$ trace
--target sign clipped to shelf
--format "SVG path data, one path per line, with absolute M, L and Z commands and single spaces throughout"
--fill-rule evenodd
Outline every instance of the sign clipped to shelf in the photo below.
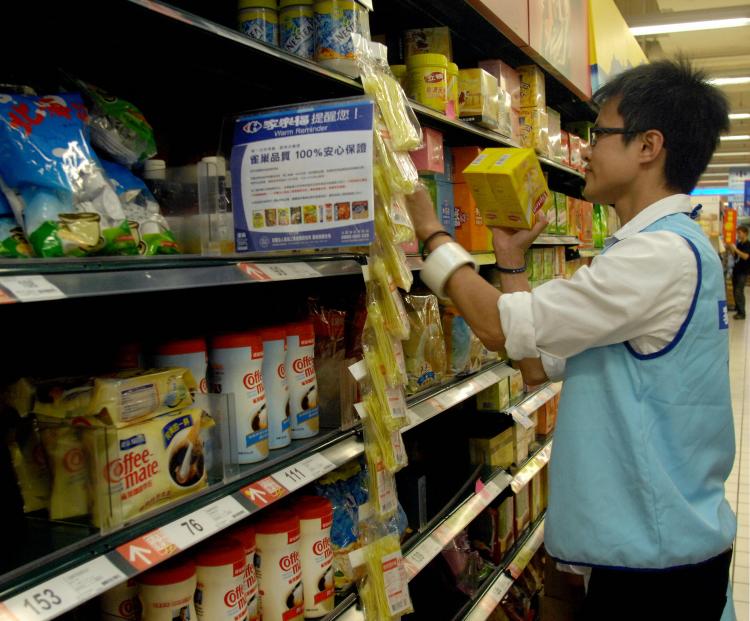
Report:
M 237 117 L 234 121 L 231 165 L 235 220 L 235 239 L 238 252 L 344 247 L 369 245 L 374 236 L 373 169 L 373 146 L 372 137 L 374 104 L 370 99 L 364 97 L 320 102 L 262 110 Z

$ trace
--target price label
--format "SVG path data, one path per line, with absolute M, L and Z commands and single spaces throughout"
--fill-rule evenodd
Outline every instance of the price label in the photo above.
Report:
M 519 408 L 515 408 L 512 414 L 512 418 L 520 425 L 526 429 L 530 429 L 535 426 L 533 422 L 526 413 Z
M 272 474 L 271 477 L 290 492 L 292 492 L 317 479 L 335 468 L 335 464 L 320 454 L 315 454 L 298 463 L 278 472 Z
M 466 618 L 466 621 L 485 621 L 490 615 L 498 606 L 509 589 L 513 582 L 507 575 L 501 574 L 490 589 L 479 602 Z
M 0 620 L 24 621 L 28 620 L 41 621 L 54 618 L 126 580 L 125 574 L 118 569 L 105 557 L 100 557 L 64 573 L 10 599 L 0 605 Z
M 27 302 L 66 298 L 65 294 L 58 288 L 41 275 L 29 275 L 27 276 L 20 276 L 4 277 L 0 278 L 0 284 L 4 288 L 9 291 L 16 300 L 22 302 Z
M 440 553 L 443 548 L 442 544 L 430 536 L 419 544 L 416 548 L 409 552 L 405 559 L 407 571 L 410 580 L 415 576 L 430 562 Z
M 241 263 L 237 266 L 254 281 L 274 281 L 312 278 L 321 276 L 320 272 L 307 263 L 301 262 L 295 263 L 270 263 L 266 264 L 252 263 Z
M 228 496 L 217 501 L 208 506 L 195 511 L 182 518 L 160 528 L 161 533 L 180 549 L 184 550 L 248 516 L 249 512 L 234 498 Z

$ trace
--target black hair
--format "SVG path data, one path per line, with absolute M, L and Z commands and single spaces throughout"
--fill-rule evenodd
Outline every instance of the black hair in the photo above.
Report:
M 739 231 L 743 231 L 746 234 L 748 234 L 748 227 L 744 225 L 741 225 L 737 227 L 738 232 Z
M 729 130 L 728 105 L 726 97 L 719 89 L 708 84 L 704 73 L 693 68 L 686 59 L 681 58 L 676 61 L 665 60 L 639 66 L 623 72 L 599 89 L 592 98 L 595 104 L 601 104 L 612 98 L 621 97 L 617 112 L 623 117 L 625 129 L 632 131 L 658 130 L 663 134 L 666 153 L 665 176 L 668 186 L 687 194 L 692 192 L 720 142 L 720 134 Z M 621 137 L 627 143 L 635 137 L 626 134 Z

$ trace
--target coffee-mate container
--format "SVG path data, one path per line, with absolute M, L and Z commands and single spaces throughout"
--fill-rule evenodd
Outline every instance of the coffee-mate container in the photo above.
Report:
M 153 367 L 158 368 L 165 368 L 182 367 L 190 370 L 195 380 L 199 393 L 208 394 L 207 378 L 207 350 L 205 338 L 195 338 L 193 339 L 175 340 L 160 344 L 155 349 L 153 357 Z
M 171 560 L 167 561 L 137 577 L 139 598 L 141 606 L 141 621 L 173 621 L 177 619 L 197 619 L 194 603 L 194 596 L 197 582 L 195 565 L 191 559 L 181 556 Z
M 245 598 L 247 613 L 247 621 L 259 621 L 260 617 L 260 597 L 258 591 L 258 585 L 255 567 L 256 539 L 254 526 L 250 525 L 242 525 L 234 528 L 229 531 L 230 536 L 240 541 L 243 545 L 246 557 L 244 598 Z
M 242 464 L 253 463 L 264 460 L 268 455 L 268 420 L 264 386 L 262 378 L 263 350 L 262 340 L 258 332 L 247 332 L 222 335 L 212 338 L 209 355 L 210 390 L 215 393 L 233 393 L 235 406 L 235 423 L 234 436 L 236 437 L 238 461 Z
M 303 621 L 305 609 L 304 603 L 300 555 L 300 527 L 298 517 L 289 510 L 280 509 L 267 513 L 256 525 L 256 553 L 255 560 L 261 601 L 262 621 Z
M 100 602 L 101 617 L 102 621 L 116 621 L 120 620 L 131 621 L 136 621 L 139 617 L 137 613 L 138 583 L 134 577 L 110 589 L 101 595 Z
M 330 536 L 333 519 L 333 510 L 331 502 L 325 498 L 317 496 L 304 496 L 299 499 L 293 508 L 300 520 L 302 577 L 304 590 L 305 618 L 316 618 L 323 617 L 333 610 L 335 593 L 333 569 L 333 553 Z
M 247 614 L 245 595 L 245 571 L 246 557 L 243 545 L 239 540 L 228 537 L 214 538 L 200 548 L 195 557 L 197 584 L 195 595 L 195 606 L 199 621 L 245 621 Z
M 262 371 L 268 414 L 268 443 L 271 450 L 281 448 L 289 445 L 291 441 L 291 425 L 289 407 L 289 390 L 286 369 L 286 357 L 287 353 L 286 332 L 282 326 L 272 328 L 265 328 L 260 331 L 263 342 L 264 353 Z
M 287 325 L 286 329 L 287 341 L 287 349 L 286 368 L 289 387 L 291 423 L 291 439 L 302 439 L 312 437 L 319 433 L 319 410 L 317 382 L 314 361 L 314 352 L 315 340 L 313 324 L 307 321 Z

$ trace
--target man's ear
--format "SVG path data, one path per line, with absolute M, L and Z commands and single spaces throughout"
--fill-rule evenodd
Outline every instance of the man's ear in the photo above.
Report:
M 639 135 L 640 147 L 639 157 L 642 163 L 650 162 L 656 159 L 664 150 L 664 135 L 658 130 L 652 129 L 644 132 Z

